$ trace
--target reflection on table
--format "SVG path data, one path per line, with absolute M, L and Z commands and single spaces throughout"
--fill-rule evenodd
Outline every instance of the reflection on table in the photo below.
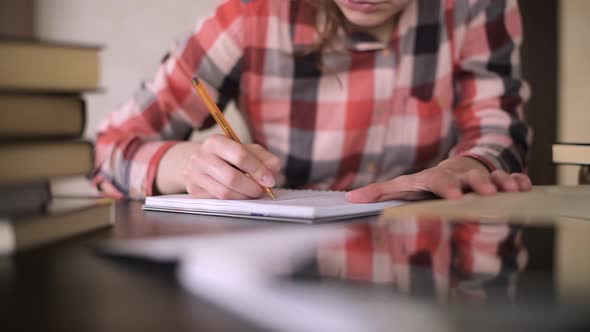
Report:
M 349 225 L 353 235 L 341 242 L 322 244 L 317 252 L 317 271 L 320 276 L 387 285 L 407 295 L 436 298 L 440 303 L 453 302 L 473 302 L 480 303 L 491 300 L 510 303 L 515 301 L 515 291 L 519 272 L 523 270 L 527 261 L 527 253 L 522 240 L 522 227 L 504 223 L 482 224 L 474 222 L 452 222 L 439 218 L 421 218 L 413 217 L 386 222 Z

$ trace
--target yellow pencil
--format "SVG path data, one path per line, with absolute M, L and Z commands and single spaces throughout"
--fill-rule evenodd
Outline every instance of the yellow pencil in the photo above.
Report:
M 221 111 L 209 95 L 206 89 L 197 77 L 193 77 L 192 82 L 195 90 L 204 102 L 210 113 L 221 128 L 226 136 L 236 142 L 242 143 L 227 121 L 225 117 Z M 263 186 L 263 188 L 268 195 L 274 200 L 276 199 L 271 189 Z M 251 176 L 250 175 L 246 173 L 247 176 Z

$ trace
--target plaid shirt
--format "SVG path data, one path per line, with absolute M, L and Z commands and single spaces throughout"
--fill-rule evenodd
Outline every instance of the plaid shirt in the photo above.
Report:
M 153 194 L 157 167 L 163 155 L 176 142 L 188 139 L 193 130 L 215 125 L 209 113 L 192 89 L 190 78 L 198 74 L 222 110 L 230 101 L 234 101 L 245 118 L 254 140 L 278 156 L 284 165 L 278 184 L 282 186 L 346 190 L 422 170 L 453 156 L 471 156 L 481 161 L 490 169 L 522 172 L 529 143 L 528 127 L 523 121 L 522 106 L 528 95 L 527 87 L 520 77 L 519 50 L 521 39 L 521 22 L 516 0 L 415 0 L 401 13 L 390 43 L 384 44 L 365 34 L 341 32 L 331 47 L 320 54 L 298 55 L 315 44 L 317 36 L 313 9 L 302 0 L 225 0 L 213 15 L 200 22 L 193 33 L 177 45 L 165 58 L 153 82 L 144 84 L 133 97 L 105 120 L 99 128 L 96 146 L 95 183 L 109 182 L 122 195 L 138 198 Z
M 405 218 L 394 220 L 383 219 L 378 223 L 368 223 L 348 226 L 355 234 L 341 241 L 320 244 L 314 266 L 318 273 L 323 277 L 390 285 L 401 293 L 435 298 L 440 302 L 478 303 L 493 302 L 514 303 L 517 277 L 527 264 L 528 254 L 522 242 L 522 232 L 519 227 L 503 223 L 488 224 L 477 222 L 453 222 L 439 218 Z

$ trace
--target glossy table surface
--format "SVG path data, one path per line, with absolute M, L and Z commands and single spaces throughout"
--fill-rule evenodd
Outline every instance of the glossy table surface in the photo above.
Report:
M 409 217 L 394 219 L 372 217 L 344 222 L 341 226 L 350 229 L 352 235 L 344 240 L 318 244 L 305 263 L 294 267 L 287 279 L 291 281 L 349 288 L 368 294 L 379 294 L 396 300 L 424 303 L 439 309 L 451 318 L 452 330 L 478 331 L 507 330 L 587 330 L 590 326 L 590 248 L 590 220 L 455 220 L 432 217 Z M 10 327 L 6 331 L 32 330 L 121 331 L 133 330 L 166 331 L 251 331 L 265 330 L 257 324 L 239 317 L 184 290 L 176 279 L 176 265 L 105 256 L 96 250 L 97 246 L 110 239 L 145 239 L 175 236 L 235 233 L 284 227 L 292 225 L 259 221 L 141 211 L 139 202 L 117 202 L 115 227 L 0 259 L 0 300 L 2 325 Z M 300 225 L 309 228 L 318 226 Z

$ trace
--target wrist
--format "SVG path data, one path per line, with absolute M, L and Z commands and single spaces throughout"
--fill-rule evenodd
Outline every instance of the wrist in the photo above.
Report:
M 198 147 L 198 143 L 194 142 L 181 142 L 170 148 L 164 155 L 160 161 L 157 172 L 155 182 L 155 189 L 158 194 L 172 194 L 185 192 L 185 182 L 183 177 L 183 173 L 186 166 L 190 159 L 191 153 Z

